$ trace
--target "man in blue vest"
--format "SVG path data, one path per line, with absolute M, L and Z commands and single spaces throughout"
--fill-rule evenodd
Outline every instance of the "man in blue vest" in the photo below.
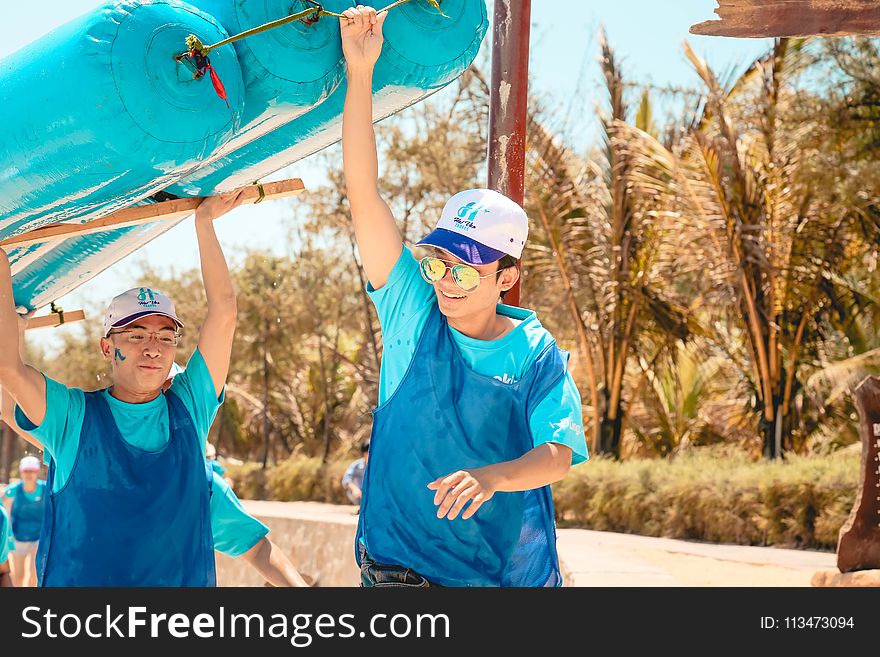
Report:
M 213 549 L 234 558 L 240 557 L 254 568 L 271 585 L 277 587 L 305 587 L 309 585 L 284 552 L 268 538 L 269 528 L 246 511 L 227 481 L 215 471 L 209 469 L 210 511 Z M 9 424 L 18 435 L 39 449 L 43 449 L 41 443 L 14 423 L 7 408 L 5 395 L 1 391 L 3 411 L 0 418 Z M 10 553 L 16 548 L 11 533 L 8 541 Z M 172 383 L 170 376 L 164 387 L 165 391 Z M 9 487 L 5 490 L 8 497 L 14 497 Z M 175 376 L 184 370 L 178 367 L 176 373 L 172 367 Z M 20 585 L 13 580 L 15 587 Z M 31 460 L 35 457 L 24 457 Z
M 51 460 L 48 480 L 49 492 L 38 554 L 38 574 L 40 586 L 215 586 L 215 571 L 210 521 L 208 476 L 204 460 L 207 432 L 223 396 L 236 321 L 236 298 L 227 265 L 212 221 L 240 204 L 240 191 L 204 200 L 195 213 L 195 225 L 208 308 L 196 347 L 185 370 L 166 393 L 161 390 L 175 358 L 183 325 L 170 299 L 150 288 L 134 288 L 114 297 L 107 311 L 99 348 L 112 369 L 110 388 L 92 393 L 65 387 L 25 364 L 19 353 L 18 320 L 8 257 L 0 249 L 0 386 L 16 401 L 15 423 L 42 444 Z
M 18 587 L 33 587 L 37 585 L 36 568 L 36 556 L 44 512 L 46 492 L 46 482 L 38 478 L 41 468 L 40 462 L 35 456 L 25 456 L 19 462 L 19 474 L 21 481 L 6 488 L 4 495 L 10 505 L 10 513 L 14 543 L 14 548 L 12 552 L 12 569 L 14 585 Z
M 531 311 L 505 306 L 498 301 L 519 279 L 518 265 L 528 231 L 527 215 L 518 204 L 490 189 L 467 190 L 449 198 L 435 230 L 418 243 L 431 248 L 431 255 L 418 262 L 404 245 L 392 213 L 378 192 L 378 162 L 372 120 L 372 71 L 382 47 L 383 14 L 362 6 L 346 10 L 340 20 L 348 83 L 343 120 L 344 172 L 360 258 L 369 281 L 368 291 L 377 309 L 384 341 L 378 406 L 374 418 L 356 545 L 363 586 L 561 586 L 550 484 L 563 478 L 572 464 L 587 459 L 578 391 L 566 370 L 567 358 Z

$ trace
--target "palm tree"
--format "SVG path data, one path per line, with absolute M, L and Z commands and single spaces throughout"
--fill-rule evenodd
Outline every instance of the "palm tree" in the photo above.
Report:
M 630 428 L 645 451 L 653 455 L 666 456 L 700 443 L 704 434 L 709 433 L 707 415 L 702 408 L 710 398 L 718 395 L 724 382 L 722 374 L 726 361 L 720 354 L 707 355 L 704 350 L 680 342 L 675 350 L 671 350 L 652 368 L 643 370 L 643 383 L 637 396 L 637 402 L 631 410 Z
M 835 195 L 834 180 L 812 171 L 807 135 L 823 127 L 813 122 L 791 122 L 784 119 L 799 98 L 792 83 L 807 62 L 804 40 L 781 40 L 730 87 L 722 85 L 708 66 L 686 45 L 685 52 L 708 90 L 703 113 L 694 126 L 681 158 L 667 158 L 667 175 L 678 180 L 678 197 L 688 202 L 696 248 L 706 253 L 706 281 L 716 292 L 722 313 L 733 307 L 742 321 L 751 363 L 747 374 L 756 393 L 754 412 L 759 414 L 764 457 L 779 458 L 785 450 L 801 447 L 792 443 L 793 396 L 801 385 L 798 376 L 804 358 L 814 356 L 821 341 L 819 320 L 828 309 L 828 275 L 843 268 L 852 238 L 851 223 L 859 209 L 851 205 L 851 198 Z M 754 110 L 735 108 L 740 96 L 757 85 L 759 90 L 751 98 Z
M 688 337 L 690 310 L 669 283 L 677 278 L 677 246 L 673 224 L 655 210 L 656 191 L 635 185 L 632 179 L 634 156 L 626 142 L 628 109 L 624 96 L 626 87 L 612 51 L 603 34 L 601 64 L 608 91 L 610 111 L 602 120 L 604 153 L 586 162 L 570 154 L 541 122 L 533 117 L 529 125 L 529 195 L 526 201 L 532 215 L 538 217 L 540 227 L 526 255 L 526 286 L 543 286 L 545 299 L 547 287 L 561 291 L 559 306 L 565 310 L 576 335 L 577 368 L 585 373 L 579 377 L 588 390 L 589 404 L 585 414 L 590 421 L 591 446 L 594 451 L 619 456 L 628 395 L 627 370 L 634 359 L 653 363 L 678 340 Z M 644 92 L 637 114 L 635 130 L 652 130 L 650 100 Z

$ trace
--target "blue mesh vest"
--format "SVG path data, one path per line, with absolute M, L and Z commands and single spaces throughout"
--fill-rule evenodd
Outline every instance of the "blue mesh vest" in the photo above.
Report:
M 445 586 L 561 586 L 557 552 L 553 504 L 549 486 L 523 492 L 497 493 L 469 519 L 438 519 L 429 482 L 455 471 L 517 459 L 534 447 L 528 421 L 532 411 L 566 373 L 565 356 L 554 343 L 545 348 L 517 383 L 509 384 L 475 372 L 466 363 L 453 340 L 446 319 L 434 305 L 407 373 L 394 394 L 374 412 L 372 435 L 356 542 L 362 542 L 370 556 L 379 563 L 407 566 L 433 582 Z
M 37 491 L 38 499 L 30 499 L 26 493 L 23 484 L 16 487 L 15 493 L 12 504 L 11 517 L 12 530 L 16 541 L 25 542 L 39 541 L 44 511 L 45 498 L 47 489 L 38 483 Z
M 53 494 L 54 462 L 50 463 L 47 500 L 37 558 L 39 586 L 156 587 L 216 586 L 206 466 L 194 425 L 182 401 L 171 391 L 165 393 L 169 414 L 169 442 L 158 452 L 149 452 L 127 444 L 120 434 L 108 404 L 100 393 L 87 393 L 85 414 L 76 462 L 65 486 Z

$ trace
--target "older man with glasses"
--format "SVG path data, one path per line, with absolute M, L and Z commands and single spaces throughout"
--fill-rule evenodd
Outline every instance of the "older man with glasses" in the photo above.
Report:
M 196 211 L 195 225 L 208 308 L 196 348 L 184 373 L 177 376 L 168 391 L 162 389 L 176 356 L 182 324 L 170 299 L 149 287 L 130 289 L 113 299 L 106 314 L 100 348 L 112 371 L 110 388 L 93 392 L 67 388 L 22 362 L 19 347 L 19 322 L 13 297 L 10 261 L 0 249 L 0 385 L 15 401 L 15 423 L 41 443 L 50 459 L 48 482 L 49 491 L 37 559 L 40 586 L 215 586 L 215 570 L 210 519 L 209 478 L 204 461 L 207 433 L 223 398 L 236 320 L 236 298 L 228 268 L 212 222 L 241 203 L 239 191 L 205 200 Z

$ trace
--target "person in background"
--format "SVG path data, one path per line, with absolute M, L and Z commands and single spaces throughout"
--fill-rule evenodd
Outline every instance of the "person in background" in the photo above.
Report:
M 341 483 L 349 500 L 355 505 L 360 506 L 362 498 L 362 492 L 365 472 L 369 457 L 369 440 L 364 440 L 360 446 L 361 457 L 350 464 L 346 470 L 342 478 Z
M 41 467 L 40 460 L 33 456 L 26 456 L 19 462 L 19 473 L 21 481 L 6 488 L 4 496 L 8 505 L 14 544 L 12 552 L 12 573 L 14 585 L 18 587 L 33 587 L 37 586 L 36 556 L 44 514 L 46 491 L 46 482 L 39 478 Z
M 10 523 L 5 507 L 0 504 L 0 587 L 11 587 L 14 585 L 12 579 L 8 557 L 10 550 L 14 547 Z
M 208 442 L 206 448 L 206 459 L 213 472 L 223 477 L 225 474 L 226 470 L 223 465 L 218 462 L 216 450 L 215 446 L 210 442 Z

